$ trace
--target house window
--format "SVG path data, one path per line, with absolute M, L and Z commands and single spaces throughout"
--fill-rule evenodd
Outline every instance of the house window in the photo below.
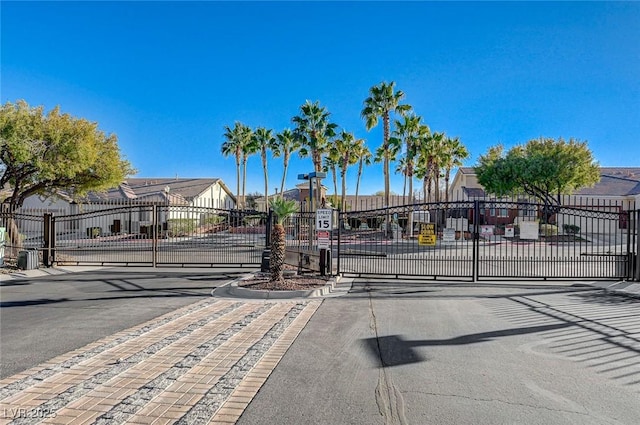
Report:
M 508 209 L 506 208 L 498 208 L 492 207 L 491 209 L 490 207 L 489 215 L 492 217 L 508 217 Z

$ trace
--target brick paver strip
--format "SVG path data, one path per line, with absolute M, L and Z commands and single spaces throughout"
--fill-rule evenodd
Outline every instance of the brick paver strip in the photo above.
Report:
M 44 381 L 36 380 L 39 384 L 31 386 L 16 394 L 4 400 L 0 406 L 0 412 L 4 413 L 15 407 L 37 407 L 43 411 L 54 412 L 69 402 L 78 398 L 97 387 L 101 381 L 106 381 L 141 362 L 167 346 L 196 331 L 200 331 L 204 325 L 237 310 L 243 315 L 251 311 L 251 307 L 243 307 L 242 303 L 220 302 L 222 303 L 204 303 L 202 314 L 194 316 L 189 314 L 200 309 L 189 309 L 183 312 L 191 320 L 203 317 L 196 322 L 186 323 L 184 328 L 177 333 L 170 328 L 164 332 L 156 343 L 151 345 L 138 345 L 137 353 L 119 362 L 113 362 L 106 367 L 101 363 L 98 374 L 82 373 L 78 374 L 79 370 L 86 369 L 78 364 L 65 368 L 66 363 L 49 366 L 57 375 Z M 31 418 L 20 417 L 11 422 L 17 424 L 28 423 L 37 423 Z M 42 399 L 37 403 L 30 402 L 33 389 L 38 391 Z M 156 330 L 157 326 L 147 326 L 143 325 L 135 328 L 149 329 L 149 333 Z M 132 338 L 139 336 L 134 331 L 130 339 L 123 339 L 122 343 L 127 343 Z M 170 318 L 181 321 L 182 317 L 171 314 Z M 125 397 L 125 391 L 120 389 L 120 395 Z M 159 322 L 153 320 L 150 325 Z M 44 396 L 49 393 L 49 397 Z
M 252 302 L 238 303 L 207 300 L 178 310 L 86 346 L 87 352 L 76 350 L 58 357 L 13 377 L 3 380 L 5 390 L 16 397 L 4 397 L 11 405 L 54 413 L 44 420 L 48 424 L 176 423 L 189 424 L 223 423 L 238 418 L 318 307 L 321 301 Z M 5 413 L 0 424 L 32 424 L 42 422 L 43 418 L 7 418 Z M 0 408 L 7 412 L 9 407 L 3 402 Z
M 278 339 L 258 362 L 253 367 L 246 375 L 242 382 L 249 385 L 246 387 L 238 386 L 233 390 L 228 398 L 221 404 L 219 409 L 210 419 L 209 424 L 232 423 L 236 422 L 285 354 L 300 333 L 304 328 L 319 306 L 321 302 L 312 302 L 293 322 L 282 334 Z
M 202 338 L 199 345 L 191 350 L 175 362 L 167 362 L 162 373 L 142 386 L 136 391 L 99 417 L 95 424 L 119 424 L 127 422 L 140 422 L 142 416 L 149 417 L 159 415 L 156 411 L 166 405 L 161 413 L 167 411 L 172 404 L 188 405 L 194 403 L 198 397 L 198 389 L 194 390 L 195 385 L 179 381 L 182 377 L 199 364 L 201 360 L 212 353 L 217 357 L 220 353 L 216 350 L 224 345 L 234 345 L 238 339 L 243 338 L 245 333 L 255 332 L 254 328 L 259 327 L 261 321 L 268 320 L 273 316 L 278 317 L 278 312 L 272 313 L 275 304 L 253 304 L 255 309 L 251 314 L 232 324 L 227 325 L 224 330 L 211 338 Z M 172 398 L 164 403 L 148 406 L 150 401 L 171 387 L 175 387 L 173 393 L 178 396 L 182 394 L 180 398 Z M 218 361 L 225 359 L 221 355 Z M 207 392 L 203 389 L 200 393 Z
M 247 383 L 243 381 L 258 362 L 266 356 L 271 348 L 284 336 L 287 330 L 306 309 L 307 313 L 299 323 L 305 324 L 318 307 L 319 302 L 299 302 L 291 310 L 288 315 L 277 323 L 258 341 L 247 352 L 189 411 L 176 424 L 181 425 L 195 425 L 208 424 L 221 407 L 229 398 L 236 389 L 245 389 L 252 393 L 251 398 L 259 390 L 255 383 Z M 226 421 L 240 416 L 220 414 L 218 420 Z M 277 362 L 273 362 L 271 367 L 275 367 Z M 231 413 L 230 407 L 225 413 Z
M 183 336 L 198 330 L 199 326 L 212 321 L 236 309 L 241 303 L 221 303 L 206 307 L 196 315 L 186 315 L 191 322 L 181 323 L 184 319 L 180 317 L 174 320 L 181 325 L 176 327 L 181 330 L 175 334 L 175 326 L 171 326 L 166 329 L 160 328 L 153 328 L 148 332 L 157 334 L 157 329 L 161 329 L 160 333 L 151 338 L 145 337 L 139 340 L 134 337 L 123 342 L 123 346 L 134 345 L 133 350 L 134 354 L 118 361 L 111 361 L 114 356 L 108 356 L 101 361 L 98 367 L 88 367 L 81 363 L 67 368 L 62 365 L 53 365 L 49 368 L 59 373 L 23 390 L 19 393 L 5 399 L 2 404 L 16 406 L 33 406 L 42 405 L 42 408 L 48 411 L 55 411 L 58 407 L 54 401 L 57 397 L 57 403 L 62 398 L 77 397 L 90 390 L 99 382 L 114 376 L 153 354 Z M 32 403 L 30 394 L 34 392 L 40 396 L 38 403 Z M 197 323 L 191 321 L 202 317 Z M 47 404 L 43 401 L 51 399 Z
M 0 401 L 7 398 L 58 373 L 62 369 L 68 369 L 91 357 L 104 352 L 120 344 L 171 322 L 177 318 L 187 315 L 221 301 L 213 299 L 207 299 L 163 315 L 151 321 L 139 325 L 92 343 L 73 351 L 56 357 L 42 364 L 0 381 Z

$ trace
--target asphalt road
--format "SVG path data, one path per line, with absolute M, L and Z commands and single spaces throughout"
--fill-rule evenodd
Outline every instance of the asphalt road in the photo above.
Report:
M 238 272 L 231 269 L 163 269 L 141 268 L 106 268 L 94 271 L 20 280 L 13 279 L 0 282 L 0 377 L 9 376 L 103 337 L 146 321 L 209 296 L 212 289 L 238 276 Z
M 358 280 L 348 296 L 325 301 L 236 424 L 242 425 L 259 424 L 444 424 L 639 424 L 640 414 L 640 301 L 606 295 L 602 291 L 560 283 L 496 283 L 468 284 L 392 282 Z

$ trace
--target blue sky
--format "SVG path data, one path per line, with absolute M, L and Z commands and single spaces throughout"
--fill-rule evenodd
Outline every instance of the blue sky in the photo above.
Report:
M 389 80 L 406 93 L 406 100 L 433 130 L 460 137 L 473 156 L 465 165 L 472 165 L 490 146 L 501 143 L 508 147 L 541 136 L 586 139 L 601 166 L 640 166 L 640 2 L 534 2 L 530 3 L 438 2 L 13 2 L 1 2 L 1 101 L 24 99 L 31 105 L 58 106 L 65 112 L 96 121 L 105 132 L 117 134 L 122 153 L 144 177 L 220 177 L 235 189 L 235 160 L 220 156 L 223 128 L 238 120 L 252 127 L 263 126 L 278 131 L 291 126 L 291 119 L 306 100 L 319 100 L 339 126 L 366 140 L 372 150 L 382 143 L 381 125 L 367 133 L 359 112 L 371 86 Z M 384 189 L 380 164 L 365 170 L 360 193 L 368 194 Z M 263 191 L 262 167 L 258 156 L 250 158 L 248 192 Z M 293 187 L 298 173 L 312 171 L 311 159 L 293 159 L 286 186 Z M 270 193 L 280 183 L 282 169 L 281 159 L 270 159 Z M 402 193 L 402 176 L 392 176 L 392 191 Z M 348 193 L 355 192 L 355 168 L 348 178 Z

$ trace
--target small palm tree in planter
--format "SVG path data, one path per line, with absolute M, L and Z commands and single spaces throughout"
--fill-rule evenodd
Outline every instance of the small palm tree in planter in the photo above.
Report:
M 277 285 L 284 282 L 283 271 L 285 256 L 285 234 L 284 221 L 297 211 L 297 206 L 295 201 L 278 197 L 270 201 L 270 206 L 276 217 L 276 223 L 273 228 L 271 236 L 271 249 L 270 266 L 271 282 Z

